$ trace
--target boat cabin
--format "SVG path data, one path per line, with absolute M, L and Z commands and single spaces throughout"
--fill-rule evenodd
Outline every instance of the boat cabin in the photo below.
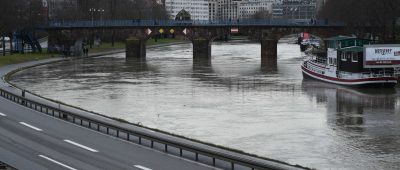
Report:
M 343 71 L 353 73 L 357 73 L 365 71 L 364 67 L 364 55 L 363 53 L 364 49 L 364 45 L 369 45 L 374 42 L 370 40 L 355 38 L 356 37 L 337 36 L 339 37 L 334 37 L 324 40 L 327 47 L 327 64 L 331 66 L 336 66 L 339 71 Z
M 338 70 L 349 72 L 357 73 L 365 71 L 364 70 L 363 52 L 363 48 L 361 47 L 349 47 L 351 48 L 339 49 L 338 52 L 338 56 L 337 54 L 338 60 L 338 64 L 337 66 Z

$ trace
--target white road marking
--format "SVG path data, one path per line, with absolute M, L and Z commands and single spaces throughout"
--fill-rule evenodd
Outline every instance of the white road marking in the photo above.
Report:
M 75 142 L 70 140 L 66 140 L 68 139 L 64 140 L 66 142 L 79 147 L 87 150 L 93 152 L 100 152 L 96 150 L 91 148 Z
M 139 165 L 135 165 L 133 166 L 142 170 L 152 170 L 152 169 Z
M 108 135 L 94 130 L 90 130 L 89 128 L 90 131 L 99 135 L 100 135 L 117 140 L 121 141 L 121 142 L 136 146 L 149 151 L 160 153 L 165 155 L 165 152 L 157 150 L 155 150 L 146 146 L 140 145 L 135 144 L 117 137 Z M 42 115 L 49 118 L 50 119 L 57 121 L 60 123 L 65 123 L 74 126 L 83 130 L 88 130 L 88 128 L 75 124 L 71 122 L 66 122 L 50 115 L 44 114 L 41 112 L 33 110 L 30 110 L 39 115 Z M 168 154 L 168 156 L 173 157 L 177 159 L 195 164 L 217 170 L 223 170 L 206 164 L 204 164 L 177 156 L 176 156 L 172 154 Z M 7 100 L 4 101 L 11 104 L 15 104 L 14 102 Z M 26 107 L 19 105 L 16 106 L 25 109 Z
M 21 122 L 19 123 L 27 127 L 28 127 L 37 131 L 43 131 L 43 130 L 34 126 L 28 124 L 24 122 Z
M 76 169 L 71 167 L 59 162 L 55 160 L 50 158 L 43 155 L 38 155 L 38 156 L 43 158 L 47 160 L 57 164 L 71 170 L 78 170 Z
M 0 116 L 6 117 L 7 115 L 0 112 Z

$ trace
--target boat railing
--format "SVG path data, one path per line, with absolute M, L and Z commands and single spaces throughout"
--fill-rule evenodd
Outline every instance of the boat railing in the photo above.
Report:
M 382 71 L 378 73 L 369 72 L 355 73 L 343 72 L 339 72 L 341 78 L 348 79 L 352 79 L 359 78 L 357 79 L 373 78 L 377 78 L 392 77 L 396 76 L 396 73 L 392 71 Z M 400 75 L 400 73 L 397 74 Z
M 394 75 L 398 77 L 400 77 L 400 67 L 395 67 L 394 70 Z
M 315 62 L 322 64 L 326 64 L 326 61 L 328 61 L 324 58 L 316 57 Z
M 305 59 L 302 60 L 306 61 L 311 61 L 312 63 L 326 65 L 326 61 L 328 61 L 326 59 L 317 57 L 318 58 L 307 59 L 309 60 Z

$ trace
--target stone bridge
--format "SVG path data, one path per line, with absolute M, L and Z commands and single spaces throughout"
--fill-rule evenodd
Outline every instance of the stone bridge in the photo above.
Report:
M 319 20 L 313 21 L 309 20 L 287 19 L 271 19 L 269 20 L 251 20 L 217 21 L 187 21 L 165 20 L 123 20 L 101 21 L 51 21 L 47 27 L 43 28 L 49 32 L 49 44 L 53 43 L 53 40 L 63 31 L 80 32 L 98 30 L 115 30 L 128 31 L 130 35 L 127 39 L 126 44 L 126 58 L 138 58 L 142 59 L 146 57 L 146 41 L 150 38 L 160 33 L 159 29 L 168 30 L 173 30 L 174 34 L 184 36 L 192 42 L 193 46 L 193 57 L 194 61 L 199 60 L 211 60 L 211 43 L 217 38 L 223 38 L 228 36 L 232 33 L 232 29 L 238 30 L 240 34 L 252 37 L 261 43 L 261 61 L 262 65 L 275 67 L 277 63 L 277 44 L 279 39 L 287 35 L 296 33 L 307 32 L 323 38 L 331 36 L 341 35 L 345 35 L 349 34 L 344 24 L 331 22 L 324 20 Z

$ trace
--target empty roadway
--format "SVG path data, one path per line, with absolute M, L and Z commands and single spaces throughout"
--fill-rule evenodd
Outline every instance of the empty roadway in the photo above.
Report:
M 93 131 L 43 114 L 18 105 L 0 97 L 0 160 L 9 164 L 19 169 L 147 169 L 161 169 L 165 170 L 169 169 L 173 170 L 182 169 L 212 169 L 211 167 L 153 150 Z

